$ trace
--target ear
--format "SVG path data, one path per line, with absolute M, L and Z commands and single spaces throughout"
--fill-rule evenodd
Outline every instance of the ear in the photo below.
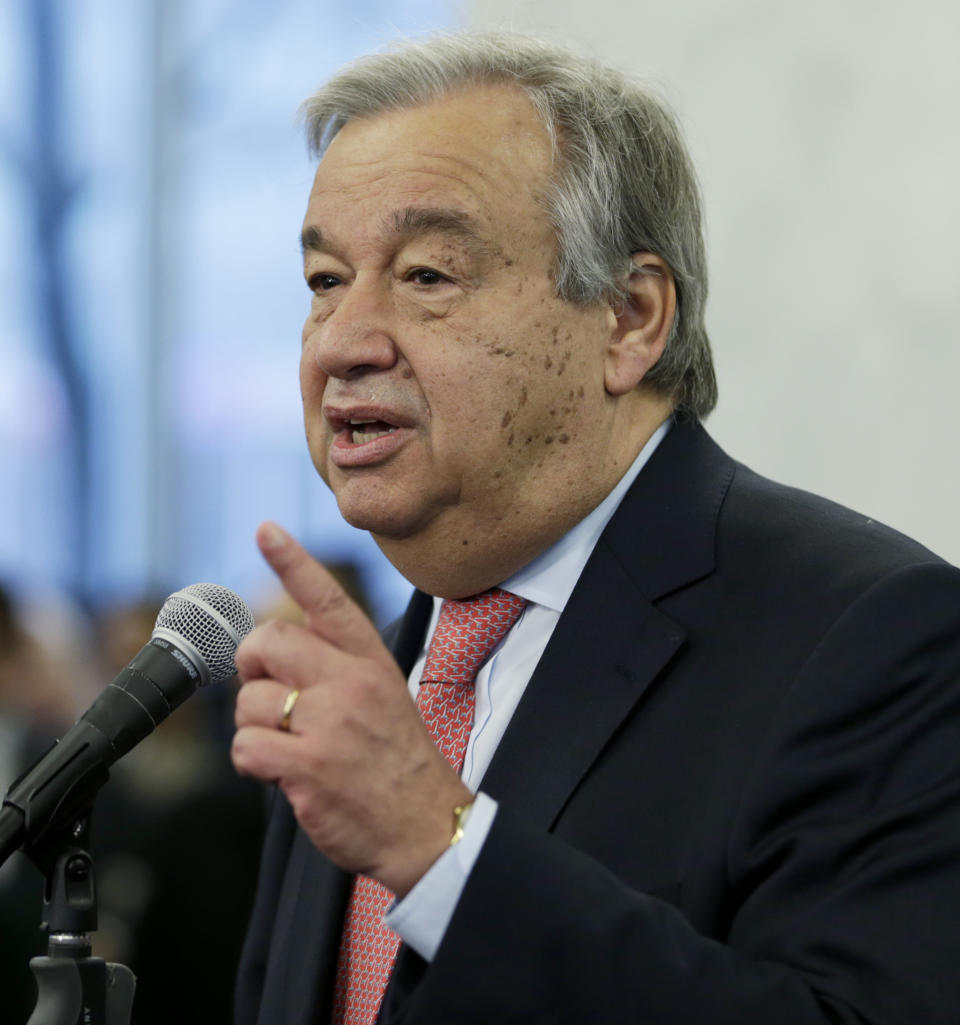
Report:
M 610 310 L 612 333 L 605 360 L 605 386 L 608 394 L 618 396 L 633 390 L 662 356 L 674 319 L 676 308 L 676 285 L 671 269 L 662 258 L 652 253 L 639 252 L 632 255 L 630 272 L 627 284 L 628 295 L 619 308 Z

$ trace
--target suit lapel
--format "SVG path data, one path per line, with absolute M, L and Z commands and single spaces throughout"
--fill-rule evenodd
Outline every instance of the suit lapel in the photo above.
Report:
M 298 830 L 294 839 L 276 920 L 283 923 L 284 935 L 292 941 L 283 943 L 279 956 L 272 957 L 265 989 L 273 992 L 272 999 L 264 999 L 263 1007 L 279 1008 L 278 1020 L 297 1025 L 313 1025 L 317 1020 L 317 1008 L 328 1008 L 330 1004 L 343 918 L 349 893 L 350 878 L 316 849 L 304 833 Z
M 635 587 L 605 551 L 599 558 L 592 558 L 578 585 L 531 680 L 481 784 L 481 789 L 523 815 L 531 824 L 549 828 L 584 774 L 650 683 L 683 643 L 683 631 L 646 602 L 638 617 Z
M 652 682 L 684 644 L 685 629 L 655 608 L 655 600 L 712 572 L 717 516 L 735 467 L 699 427 L 678 424 L 673 427 L 631 489 L 601 537 L 578 582 L 480 787 L 534 824 L 550 828 L 584 775 Z
M 405 676 L 409 675 L 422 647 L 423 639 L 431 615 L 433 598 L 421 591 L 414 591 L 403 616 L 384 631 L 384 640 Z

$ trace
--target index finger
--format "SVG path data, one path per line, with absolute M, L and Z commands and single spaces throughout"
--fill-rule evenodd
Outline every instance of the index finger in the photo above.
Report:
M 287 592 L 303 610 L 307 629 L 352 654 L 369 656 L 382 647 L 378 632 L 362 610 L 350 599 L 336 579 L 289 534 L 274 522 L 264 522 L 257 530 L 256 539 L 263 556 L 277 575 Z

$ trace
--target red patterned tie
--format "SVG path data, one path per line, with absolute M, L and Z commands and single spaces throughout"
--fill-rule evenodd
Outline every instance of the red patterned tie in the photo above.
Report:
M 463 600 L 444 601 L 428 652 L 417 696 L 417 706 L 438 748 L 459 773 L 462 767 L 474 713 L 474 680 L 478 671 L 515 622 L 526 603 L 524 599 L 497 588 Z M 335 982 L 332 1025 L 370 1025 L 375 1021 L 401 939 L 382 922 L 393 895 L 374 879 L 357 875 L 346 913 Z

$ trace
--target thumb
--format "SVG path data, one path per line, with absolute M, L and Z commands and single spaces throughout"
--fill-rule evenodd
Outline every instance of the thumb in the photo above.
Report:
M 335 578 L 292 537 L 275 523 L 265 522 L 257 529 L 256 539 L 261 552 L 289 594 L 304 612 L 306 626 L 310 631 L 349 653 L 369 656 L 382 646 L 378 632 L 364 613 L 349 597 Z

